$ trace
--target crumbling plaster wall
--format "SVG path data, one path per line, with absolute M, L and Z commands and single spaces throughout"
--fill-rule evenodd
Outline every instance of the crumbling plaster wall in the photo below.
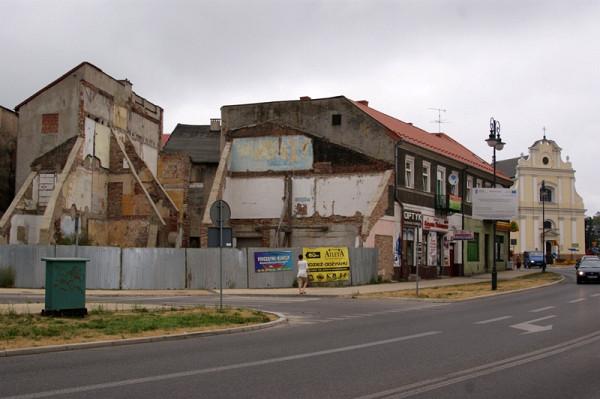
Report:
M 0 183 L 0 216 L 8 208 L 16 192 L 15 183 L 17 146 L 18 124 L 18 117 L 16 113 L 10 111 L 0 107 L 0 155 Z
M 335 98 L 312 100 L 284 101 L 254 104 L 234 105 L 225 106 L 221 108 L 222 120 L 222 132 L 228 135 L 231 130 L 247 126 L 270 122 L 277 123 L 299 129 L 317 137 L 321 137 L 332 143 L 348 148 L 376 159 L 385 161 L 393 164 L 395 139 L 380 125 L 344 97 L 333 97 Z M 341 125 L 332 125 L 332 118 L 334 114 L 341 114 Z
M 19 128 L 17 150 L 17 162 L 16 185 L 17 189 L 22 185 L 30 170 L 31 162 L 36 158 L 56 147 L 70 138 L 79 135 L 79 80 L 83 77 L 79 70 L 41 93 L 19 108 Z M 58 133 L 42 133 L 42 115 L 58 113 Z

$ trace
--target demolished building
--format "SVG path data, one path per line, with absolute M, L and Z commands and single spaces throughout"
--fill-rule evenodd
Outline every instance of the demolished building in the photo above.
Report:
M 10 243 L 43 244 L 72 242 L 75 236 L 88 244 L 125 246 L 180 246 L 184 240 L 179 209 L 156 177 L 163 120 L 163 109 L 135 93 L 129 80 L 117 80 L 90 63 L 83 62 L 25 100 L 15 108 L 19 115 L 16 179 L 18 192 L 8 209 L 0 220 L 0 240 Z
M 221 157 L 208 203 L 221 199 L 229 202 L 234 245 L 241 247 L 300 247 L 323 246 L 371 247 L 378 249 L 378 270 L 383 278 L 400 277 L 405 278 L 419 266 L 419 274 L 426 277 L 487 272 L 494 261 L 500 271 L 507 267 L 508 232 L 500 231 L 493 243 L 492 224 L 472 218 L 471 193 L 473 187 L 491 186 L 494 179 L 492 166 L 446 134 L 428 132 L 371 108 L 366 100 L 354 101 L 342 96 L 316 99 L 302 97 L 297 100 L 223 106 L 222 111 Z M 205 211 L 203 221 L 203 247 L 207 244 L 211 221 L 209 212 Z M 498 173 L 497 184 L 510 186 L 510 179 Z M 490 249 L 497 246 L 495 260 Z

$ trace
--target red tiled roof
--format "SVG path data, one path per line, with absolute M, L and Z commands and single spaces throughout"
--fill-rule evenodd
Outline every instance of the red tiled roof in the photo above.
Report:
M 402 121 L 385 114 L 370 107 L 363 102 L 352 101 L 355 105 L 389 130 L 394 134 L 407 142 L 432 151 L 447 157 L 453 159 L 491 174 L 493 173 L 493 166 L 488 163 L 461 144 L 444 133 L 429 133 L 408 123 Z M 508 180 L 511 179 L 498 171 L 496 173 L 498 177 Z
M 161 135 L 161 148 L 165 146 L 170 137 L 170 134 L 166 133 L 165 133 Z

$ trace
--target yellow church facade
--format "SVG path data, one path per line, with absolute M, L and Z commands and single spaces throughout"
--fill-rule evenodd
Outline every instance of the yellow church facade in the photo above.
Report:
M 529 155 L 499 162 L 500 170 L 512 177 L 514 181 L 513 187 L 518 193 L 518 216 L 516 220 L 518 231 L 511 233 L 511 248 L 514 254 L 522 254 L 526 251 L 544 251 L 559 258 L 568 258 L 580 256 L 585 253 L 585 237 L 584 226 L 585 210 L 583 200 L 576 190 L 575 183 L 575 172 L 568 156 L 563 160 L 561 156 L 561 149 L 555 142 L 545 138 L 537 141 L 529 148 Z M 545 187 L 545 196 L 542 194 Z

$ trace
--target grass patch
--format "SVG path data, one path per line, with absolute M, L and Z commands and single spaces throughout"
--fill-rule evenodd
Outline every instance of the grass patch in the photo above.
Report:
M 107 339 L 123 338 L 180 333 L 254 324 L 268 322 L 275 317 L 255 310 L 225 308 L 222 312 L 215 309 L 200 307 L 181 309 L 148 309 L 139 307 L 131 310 L 114 312 L 99 308 L 91 310 L 86 318 L 69 318 L 45 317 L 35 314 L 19 314 L 13 311 L 0 313 L 0 349 L 52 345 L 64 343 L 86 342 Z
M 487 295 L 491 293 L 491 285 L 490 280 L 478 283 L 444 286 L 439 287 L 425 288 L 419 290 L 419 298 L 452 300 L 465 299 Z M 535 287 L 559 280 L 563 277 L 559 274 L 550 272 L 542 273 L 540 272 L 523 276 L 508 280 L 498 280 L 497 292 L 506 292 Z M 417 298 L 415 290 L 407 290 L 369 294 L 360 294 L 364 297 L 375 297 L 382 298 L 386 297 L 401 298 Z

